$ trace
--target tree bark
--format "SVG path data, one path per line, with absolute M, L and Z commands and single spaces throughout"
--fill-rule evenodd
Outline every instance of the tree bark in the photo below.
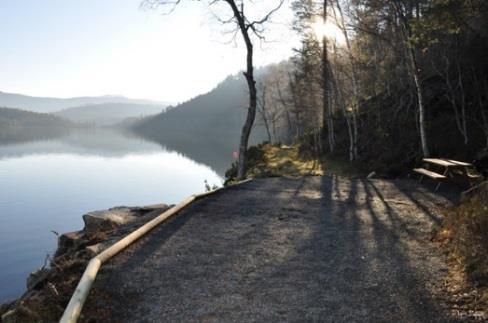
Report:
M 353 94 L 352 107 L 352 124 L 353 130 L 352 135 L 352 153 L 350 153 L 350 161 L 355 160 L 358 156 L 358 131 L 357 116 L 359 108 L 359 84 L 358 86 L 356 67 L 354 60 L 349 34 L 347 30 L 341 5 L 340 4 L 339 0 L 336 0 L 335 6 L 339 12 L 340 20 L 341 24 L 340 28 L 344 36 L 346 43 L 346 47 L 348 52 L 348 56 L 351 69 L 351 77 Z
M 327 135 L 330 153 L 333 153 L 335 145 L 333 124 L 332 115 L 330 107 L 329 86 L 329 82 L 328 61 L 327 38 L 325 34 L 322 37 L 322 87 L 323 95 L 322 102 L 323 100 L 322 123 L 323 135 L 325 138 L 325 131 L 327 128 Z M 327 0 L 323 0 L 323 22 L 324 27 L 327 21 Z
M 267 86 L 262 83 L 260 83 L 260 87 L 261 97 L 260 95 L 261 100 L 257 102 L 259 103 L 259 108 L 258 110 L 263 120 L 269 143 L 272 143 L 272 137 L 270 129 L 268 117 L 267 113 L 266 94 L 266 87 Z
M 246 79 L 249 91 L 249 104 L 248 111 L 245 123 L 242 129 L 240 140 L 238 166 L 237 179 L 240 180 L 244 178 L 246 169 L 246 154 L 251 130 L 255 120 L 257 103 L 257 94 L 256 83 L 254 78 L 253 61 L 253 45 L 248 30 L 244 16 L 243 9 L 242 7 L 240 11 L 234 0 L 225 0 L 230 6 L 237 21 L 241 33 L 245 42 L 247 54 L 246 57 L 246 71 L 244 75 Z
M 336 98 L 336 102 L 340 107 L 342 112 L 345 119 L 348 132 L 349 140 L 349 159 L 351 162 L 355 160 L 354 139 L 354 135 L 352 127 L 350 118 L 346 109 L 345 104 L 344 96 L 340 87 L 339 87 L 337 79 L 331 70 L 331 81 Z
M 419 72 L 419 68 L 417 62 L 414 49 L 410 45 L 409 51 L 411 63 L 411 68 L 414 80 L 417 96 L 419 112 L 419 130 L 420 134 L 421 146 L 423 154 L 423 157 L 429 157 L 430 153 L 428 146 L 427 140 L 427 136 L 425 126 L 425 112 L 424 101 L 421 84 Z
M 400 4 L 396 0 L 391 2 L 395 11 L 400 21 L 403 38 L 406 47 L 408 58 L 410 61 L 409 67 L 413 78 L 416 92 L 419 112 L 419 129 L 422 153 L 423 153 L 423 157 L 429 157 L 430 153 L 429 149 L 425 124 L 425 109 L 420 76 L 420 71 L 417 60 L 414 45 L 409 43 L 410 37 L 412 33 L 408 20 Z

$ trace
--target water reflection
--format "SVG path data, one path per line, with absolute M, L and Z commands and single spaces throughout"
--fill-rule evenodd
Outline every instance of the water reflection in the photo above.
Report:
M 5 137 L 0 136 L 0 159 L 17 157 L 34 154 L 57 153 L 66 153 L 82 155 L 94 155 L 106 157 L 119 157 L 131 154 L 165 151 L 175 151 L 197 162 L 208 166 L 223 177 L 232 161 L 232 155 L 233 147 L 227 145 L 225 146 L 208 141 L 203 138 L 197 138 L 193 141 L 179 141 L 174 138 L 165 142 L 164 139 L 151 139 L 130 132 L 108 128 L 94 128 L 92 129 L 80 129 L 70 130 L 56 136 L 49 137 L 42 133 L 30 136 L 21 141 L 17 140 L 13 142 Z
M 42 265 L 46 254 L 54 251 L 57 237 L 50 231 L 65 232 L 82 228 L 81 215 L 88 211 L 107 208 L 118 205 L 140 205 L 158 203 L 175 203 L 187 196 L 204 190 L 204 179 L 211 184 L 221 184 L 223 172 L 228 164 L 223 152 L 211 151 L 212 146 L 186 148 L 182 153 L 171 150 L 181 146 L 175 145 L 168 149 L 165 144 L 152 141 L 131 134 L 108 129 L 92 129 L 88 131 L 70 131 L 58 137 L 47 138 L 41 136 L 20 142 L 0 142 L 0 287 L 0 301 L 20 295 L 24 289 L 26 276 L 34 269 Z

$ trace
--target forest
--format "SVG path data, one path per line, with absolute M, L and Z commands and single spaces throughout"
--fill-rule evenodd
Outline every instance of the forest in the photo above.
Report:
M 301 43 L 290 60 L 269 68 L 267 75 L 257 82 L 258 94 L 258 113 L 267 132 L 268 140 L 273 143 L 300 143 L 304 153 L 323 154 L 354 163 L 359 167 L 389 176 L 403 175 L 424 157 L 439 156 L 471 161 L 482 158 L 488 143 L 488 2 L 479 0 L 343 0 L 323 1 L 297 0 L 292 3 L 294 14 L 293 29 L 300 35 Z M 334 37 L 327 33 L 329 23 L 339 30 Z
M 72 129 L 81 128 L 81 125 L 75 124 L 56 116 L 45 113 L 40 113 L 0 107 L 0 144 L 9 144 L 33 140 L 47 139 L 67 134 Z

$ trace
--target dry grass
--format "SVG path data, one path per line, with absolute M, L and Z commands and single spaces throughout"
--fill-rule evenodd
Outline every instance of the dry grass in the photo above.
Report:
M 446 285 L 451 294 L 454 294 L 456 300 L 463 304 L 470 303 L 486 314 L 488 310 L 488 204 L 484 196 L 485 192 L 481 192 L 464 201 L 457 207 L 447 212 L 446 217 L 441 228 L 436 232 L 436 237 L 448 254 L 452 264 L 450 278 Z
M 251 151 L 250 154 L 253 161 L 252 165 L 248 170 L 247 174 L 251 177 L 282 176 L 290 176 L 294 177 L 311 175 L 312 176 L 319 176 L 325 174 L 321 163 L 318 159 L 308 158 L 300 155 L 298 146 L 274 145 L 266 144 L 255 148 L 256 152 Z
M 449 213 L 445 220 L 442 229 L 438 232 L 438 237 L 449 250 L 458 263 L 464 267 L 471 280 L 475 283 L 481 286 L 488 287 L 488 205 L 476 197 L 474 197 L 460 205 Z
M 360 171 L 358 165 L 347 161 L 333 159 L 323 155 L 319 157 L 312 156 L 304 150 L 300 144 L 292 145 L 272 144 L 266 143 L 253 146 L 248 149 L 246 178 L 281 177 L 321 176 L 333 174 L 345 177 L 352 177 L 363 176 L 366 174 Z M 235 162 L 226 173 L 227 184 L 233 183 L 237 174 L 237 165 Z

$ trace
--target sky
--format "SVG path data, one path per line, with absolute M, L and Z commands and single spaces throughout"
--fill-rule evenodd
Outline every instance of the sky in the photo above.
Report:
M 165 15 L 163 11 L 140 8 L 141 0 L 0 0 L 0 91 L 37 96 L 64 97 L 110 95 L 122 95 L 133 98 L 149 99 L 177 103 L 209 91 L 227 76 L 245 68 L 245 50 L 239 37 L 236 42 L 230 42 L 229 26 L 222 26 L 214 16 L 229 17 L 227 5 L 209 7 L 206 1 L 184 1 L 174 12 Z M 298 37 L 288 29 L 292 14 L 287 0 L 284 8 L 276 15 L 268 29 L 266 43 L 256 43 L 255 66 L 262 66 L 284 60 L 292 55 L 292 48 L 298 46 Z M 258 16 L 277 1 L 273 0 L 255 0 L 256 10 L 249 9 L 249 14 Z

